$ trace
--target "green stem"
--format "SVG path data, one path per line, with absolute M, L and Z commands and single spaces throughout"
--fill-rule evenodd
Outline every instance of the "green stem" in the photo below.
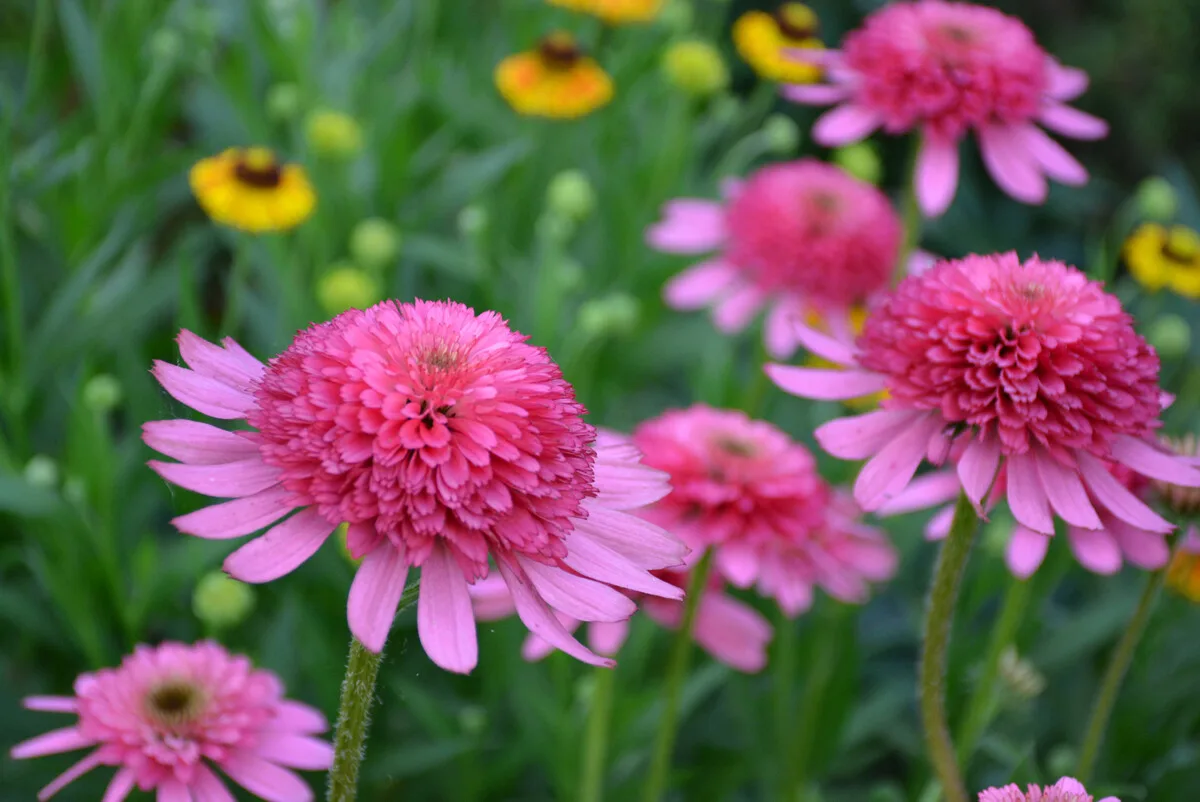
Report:
M 849 610 L 848 606 L 831 600 L 826 602 L 817 622 L 814 635 L 813 660 L 806 673 L 806 682 L 793 744 L 783 800 L 801 799 L 812 749 L 821 727 L 821 716 L 825 709 L 822 703 L 836 669 L 839 652 L 834 645 L 841 642 L 839 630 L 844 613 Z
M 235 336 L 234 328 L 238 325 L 244 293 L 248 291 L 249 265 L 249 240 L 240 235 L 233 251 L 233 258 L 226 286 L 224 307 L 220 321 L 219 336 Z
M 1166 573 L 1166 568 L 1150 573 L 1135 611 L 1111 657 L 1095 700 L 1082 744 L 1079 762 L 1074 776 L 1082 783 L 1087 783 L 1093 771 L 1122 682 L 1130 666 L 1164 581 Z
M 370 709 L 374 700 L 376 679 L 381 656 L 366 649 L 356 637 L 351 642 L 348 663 L 342 687 L 334 744 L 334 762 L 329 774 L 327 802 L 352 802 L 356 799 L 359 770 L 365 751 L 365 743 L 370 717 Z
M 968 802 L 968 795 L 957 761 L 954 746 L 947 723 L 944 682 L 946 673 L 949 641 L 960 583 L 965 570 L 978 522 L 974 509 L 965 494 L 960 494 L 949 534 L 941 546 L 927 602 L 924 640 L 920 662 L 918 694 L 922 721 L 930 760 L 948 802 Z
M 650 771 L 643 795 L 644 802 L 660 802 L 667 788 L 671 757 L 677 731 L 679 711 L 684 681 L 688 670 L 692 648 L 692 633 L 700 599 L 705 589 L 713 558 L 713 549 L 707 549 L 693 569 L 688 583 L 681 622 L 675 636 L 666 679 L 664 711 L 656 738 Z
M 904 238 L 893 274 L 893 283 L 898 283 L 907 273 L 907 265 L 910 255 L 919 247 L 923 223 L 923 217 L 917 200 L 915 188 L 915 175 L 916 161 L 920 146 L 920 139 L 915 137 L 909 167 L 906 173 L 908 181 L 904 188 L 900 205 L 904 227 Z
M 770 659 L 772 672 L 776 727 L 776 742 L 779 748 L 780 771 L 779 778 L 784 785 L 785 797 L 790 775 L 792 753 L 792 741 L 795 731 L 791 725 L 794 713 L 793 707 L 794 699 L 793 689 L 797 674 L 797 624 L 780 609 L 776 622 L 773 640 L 773 653 Z
M 595 680 L 585 735 L 582 776 L 578 798 L 579 802 L 603 802 L 604 796 L 603 792 L 609 731 L 615 682 L 615 669 L 597 666 L 594 672 Z

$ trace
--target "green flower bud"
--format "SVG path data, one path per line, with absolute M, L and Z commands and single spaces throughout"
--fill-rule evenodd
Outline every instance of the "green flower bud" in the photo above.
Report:
M 801 137 L 799 128 L 791 118 L 783 114 L 773 113 L 765 120 L 762 129 L 763 136 L 770 150 L 777 155 L 785 155 L 793 153 L 799 146 Z
M 708 97 L 725 89 L 729 82 L 729 71 L 720 51 L 709 42 L 697 39 L 678 41 L 667 47 L 663 54 L 661 65 L 663 72 L 671 84 L 685 93 L 697 97 Z
M 1167 222 L 1174 219 L 1178 209 L 1178 196 L 1176 190 L 1165 178 L 1155 176 L 1143 180 L 1136 189 L 1135 200 L 1139 212 L 1144 219 Z
M 83 388 L 82 396 L 84 405 L 94 411 L 103 413 L 112 410 L 122 401 L 122 387 L 116 378 L 107 374 L 98 374 L 87 381 Z
M 575 169 L 567 169 L 554 176 L 547 189 L 547 205 L 552 212 L 574 221 L 582 221 L 591 214 L 595 206 L 595 194 L 591 183 L 582 171 Z
M 875 146 L 869 142 L 864 141 L 836 149 L 833 154 L 833 161 L 852 176 L 870 184 L 878 184 L 882 177 L 882 162 Z
M 337 263 L 323 276 L 318 281 L 316 291 L 317 300 L 326 313 L 335 315 L 352 308 L 364 309 L 378 302 L 381 298 L 381 291 L 378 281 L 367 271 L 348 263 Z
M 677 33 L 685 33 L 692 29 L 694 18 L 694 10 L 690 0 L 670 0 L 660 12 L 659 22 L 668 29 Z
M 481 234 L 487 229 L 489 222 L 489 216 L 486 208 L 475 204 L 462 208 L 457 217 L 457 226 L 460 233 L 463 237 L 472 238 Z
M 272 119 L 281 122 L 285 122 L 295 119 L 301 111 L 302 103 L 301 89 L 294 83 L 286 82 L 273 85 L 268 91 L 266 99 L 266 108 L 268 116 Z
M 175 29 L 163 27 L 158 29 L 151 34 L 148 43 L 148 49 L 152 63 L 156 66 L 165 66 L 173 64 L 177 61 L 183 46 L 183 39 Z
M 730 125 L 740 117 L 742 110 L 742 103 L 740 99 L 733 95 L 729 94 L 722 94 L 713 101 L 712 110 L 713 117 L 723 125 Z
M 1156 350 L 1162 359 L 1178 359 L 1187 355 L 1191 347 L 1191 331 L 1188 322 L 1183 318 L 1174 314 L 1163 314 L 1156 317 L 1150 324 L 1145 332 L 1146 339 Z
M 308 114 L 305 129 L 307 142 L 310 149 L 319 156 L 334 159 L 348 159 L 356 155 L 362 148 L 362 131 L 357 121 L 347 114 L 329 109 L 316 109 Z
M 535 224 L 535 232 L 538 239 L 545 242 L 561 244 L 566 243 L 571 237 L 575 230 L 575 220 L 560 213 L 553 209 L 547 209 L 546 213 L 541 214 Z
M 607 296 L 590 300 L 581 305 L 577 314 L 577 325 L 586 336 L 596 338 L 626 336 L 636 328 L 639 317 L 639 307 L 637 299 L 625 293 L 614 293 Z
M 353 229 L 350 239 L 350 252 L 355 261 L 365 267 L 381 267 L 392 263 L 396 258 L 400 248 L 401 237 L 395 226 L 385 219 L 376 217 L 360 221 Z
M 46 455 L 39 454 L 32 457 L 25 466 L 24 473 L 25 480 L 31 485 L 41 488 L 48 489 L 54 488 L 58 485 L 60 478 L 58 466 L 54 459 Z
M 192 602 L 193 610 L 198 619 L 213 630 L 222 630 L 237 626 L 245 620 L 255 605 L 255 592 L 250 586 L 231 577 L 220 571 L 212 571 L 203 576 L 195 587 Z

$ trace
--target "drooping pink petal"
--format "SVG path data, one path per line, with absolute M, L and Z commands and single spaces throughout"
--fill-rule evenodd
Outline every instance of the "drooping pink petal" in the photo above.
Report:
M 1076 471 L 1069 469 L 1058 462 L 1047 453 L 1039 453 L 1035 459 L 1042 486 L 1053 509 L 1061 518 L 1070 524 L 1087 529 L 1101 529 L 1101 522 L 1088 497 L 1082 481 Z
M 101 802 L 124 802 L 135 786 L 135 776 L 132 770 L 123 767 L 115 773 L 106 790 Z
M 600 666 L 611 667 L 615 665 L 615 661 L 594 654 L 571 636 L 537 593 L 519 565 L 513 564 L 502 558 L 497 561 L 497 566 L 510 590 L 520 619 L 532 632 L 556 648 L 586 663 Z
M 784 391 L 802 397 L 820 400 L 845 400 L 869 395 L 883 390 L 886 385 L 886 378 L 876 373 L 865 371 L 800 367 L 780 364 L 768 364 L 763 367 L 772 381 Z
M 206 415 L 221 419 L 243 419 L 255 406 L 254 396 L 211 378 L 203 376 L 193 371 L 161 361 L 156 361 L 151 372 L 169 394 L 182 403 Z
M 232 780 L 247 790 L 269 802 L 310 802 L 314 797 L 308 785 L 295 774 L 288 770 L 246 751 L 234 751 L 228 759 L 222 762 L 221 767 Z
M 958 475 L 951 471 L 936 471 L 916 478 L 902 491 L 876 509 L 875 514 L 882 516 L 894 516 L 939 506 L 955 499 L 960 491 L 961 484 Z
M 733 334 L 745 328 L 762 307 L 765 297 L 761 290 L 751 285 L 744 285 L 735 289 L 733 293 L 719 301 L 713 308 L 712 315 L 714 325 L 725 334 Z
M 647 242 L 652 248 L 669 253 L 690 254 L 701 253 L 718 248 L 726 235 L 723 206 L 718 202 L 699 199 L 684 198 L 668 201 L 663 207 L 664 219 L 647 230 L 646 236 Z
M 24 699 L 22 703 L 26 709 L 36 711 L 66 713 L 75 713 L 79 710 L 77 700 L 73 697 L 49 696 L 31 696 Z
M 1066 67 L 1052 58 L 1047 58 L 1046 73 L 1048 80 L 1046 94 L 1053 99 L 1060 101 L 1069 101 L 1081 95 L 1087 88 L 1089 81 L 1086 71 L 1076 68 Z
M 468 588 L 471 597 L 474 616 L 476 620 L 485 622 L 500 620 L 515 614 L 515 609 L 511 595 L 502 577 L 497 573 L 492 572 L 487 577 L 475 581 Z
M 1112 444 L 1112 455 L 1115 460 L 1143 475 L 1178 486 L 1200 487 L 1200 470 L 1191 467 L 1176 455 L 1162 450 L 1142 439 L 1125 435 L 1116 438 Z
M 157 787 L 156 802 L 192 802 L 192 796 L 187 786 L 178 780 L 173 778 L 162 781 Z
M 853 103 L 845 103 L 823 114 L 815 123 L 812 130 L 813 139 L 819 144 L 826 147 L 836 147 L 860 141 L 875 131 L 881 125 L 882 120 L 878 113 Z
M 702 598 L 696 615 L 694 636 L 697 643 L 719 660 L 742 672 L 755 673 L 764 669 L 767 660 L 766 648 L 772 637 L 773 631 L 768 621 L 757 611 L 745 604 L 720 593 L 709 593 Z
M 1006 546 L 1006 563 L 1014 576 L 1022 580 L 1028 579 L 1042 564 L 1050 542 L 1050 536 L 1036 532 L 1017 523 Z
M 22 742 L 12 748 L 10 754 L 13 759 L 24 759 L 76 750 L 96 744 L 94 739 L 84 736 L 77 727 L 73 726 L 55 730 Z
M 269 529 L 266 533 L 242 546 L 227 557 L 224 562 L 224 570 L 235 578 L 248 583 L 261 583 L 270 581 L 290 573 L 314 555 L 336 527 L 311 509 L 306 509 Z
M 309 705 L 289 700 L 281 700 L 274 710 L 275 716 L 264 725 L 264 731 L 285 732 L 304 734 L 314 734 L 323 732 L 328 729 L 328 722 L 322 713 Z
M 682 598 L 683 590 L 648 574 L 633 562 L 591 535 L 589 529 L 581 525 L 570 539 L 567 556 L 562 560 L 565 564 L 585 577 L 628 589 L 666 598 Z
M 857 367 L 857 350 L 851 340 L 844 340 L 816 330 L 797 319 L 792 322 L 792 331 L 796 339 L 806 350 L 823 359 L 847 367 Z
M 1080 564 L 1092 572 L 1103 575 L 1111 575 L 1120 570 L 1122 563 L 1121 552 L 1110 532 L 1100 530 L 1096 531 L 1070 527 L 1068 531 L 1068 540 L 1072 550 Z
M 279 469 L 263 462 L 259 456 L 230 463 L 212 465 L 193 465 L 181 463 L 167 463 L 155 460 L 150 461 L 146 464 L 167 481 L 194 492 L 213 497 L 230 498 L 241 498 L 259 493 L 279 482 Z
M 1044 126 L 1065 136 L 1077 139 L 1088 140 L 1101 139 L 1108 134 L 1108 124 L 1097 117 L 1059 103 L 1049 102 L 1042 109 L 1037 118 Z
M 924 535 L 927 540 L 935 541 L 944 539 L 948 535 L 956 511 L 954 505 L 950 505 L 938 511 L 928 522 L 924 530 Z
M 49 799 L 55 795 L 67 785 L 101 764 L 101 759 L 98 752 L 92 752 L 72 766 L 39 791 L 38 796 L 39 802 Z
M 924 413 L 918 411 L 896 410 L 877 410 L 861 415 L 833 420 L 817 428 L 814 433 L 817 441 L 825 451 L 838 458 L 851 460 L 866 459 L 876 454 L 908 427 L 913 426 Z
M 235 798 L 218 776 L 206 766 L 201 764 L 196 766 L 191 786 L 191 790 L 194 797 L 194 802 L 236 802 Z
M 1054 529 L 1049 502 L 1038 471 L 1037 461 L 1030 453 L 1010 455 L 1007 460 L 1007 497 L 1010 509 L 1018 522 L 1037 532 L 1052 536 Z
M 1170 558 L 1170 549 L 1166 539 L 1163 535 L 1142 530 L 1111 518 L 1105 522 L 1105 528 L 1116 540 L 1125 558 L 1135 565 L 1145 570 L 1157 570 L 1166 566 Z
M 760 572 L 760 560 L 758 550 L 754 544 L 744 541 L 724 542 L 716 551 L 715 560 L 719 573 L 733 585 L 740 588 L 748 588 L 754 583 Z
M 1026 149 L 1017 131 L 1011 127 L 1002 125 L 990 125 L 979 128 L 977 134 L 984 163 L 989 172 L 1001 189 L 1014 198 L 1025 203 L 1038 204 L 1044 202 L 1047 194 L 1047 184 L 1036 160 Z
M 1090 491 L 1093 499 L 1120 519 L 1138 528 L 1152 532 L 1165 533 L 1172 531 L 1175 526 L 1157 514 L 1119 482 L 1099 460 L 1086 452 L 1076 452 L 1083 480 Z
M 260 757 L 288 768 L 315 770 L 326 770 L 331 767 L 334 754 L 332 745 L 325 741 L 301 735 L 283 734 L 266 736 L 257 746 L 256 752 Z
M 1025 147 L 1049 177 L 1067 185 L 1080 186 L 1087 183 L 1088 174 L 1085 168 L 1064 148 L 1034 124 L 1026 124 L 1020 128 L 1020 135 Z
M 187 365 L 198 374 L 214 379 L 235 388 L 243 390 L 251 390 L 266 368 L 262 363 L 250 357 L 250 362 L 245 358 L 249 355 L 243 350 L 239 352 L 229 352 L 224 348 L 210 342 L 183 328 L 177 337 L 180 354 Z
M 539 596 L 552 608 L 574 618 L 584 621 L 614 622 L 628 619 L 636 610 L 636 604 L 626 596 L 606 585 L 518 556 L 517 560 L 529 578 Z
M 567 539 L 568 554 L 575 540 L 585 536 L 618 554 L 637 567 L 646 570 L 657 570 L 682 565 L 689 548 L 662 528 L 630 514 L 587 503 L 588 517 L 576 521 L 576 529 Z
M 948 209 L 956 191 L 958 179 L 959 165 L 958 144 L 955 140 L 926 133 L 922 137 L 914 172 L 915 193 L 923 214 L 928 217 L 938 217 Z
M 291 493 L 280 485 L 275 485 L 253 495 L 220 504 L 215 504 L 176 518 L 171 521 L 181 532 L 208 539 L 229 539 L 253 533 L 273 523 L 295 508 Z
M 721 259 L 714 259 L 691 266 L 668 280 L 663 289 L 663 297 L 666 303 L 673 308 L 683 310 L 698 309 L 711 305 L 724 293 L 731 289 L 737 278 L 737 273 L 733 267 Z
M 793 102 L 805 105 L 824 106 L 842 102 L 850 95 L 848 88 L 840 85 L 820 84 L 783 84 L 781 88 L 781 94 L 787 99 Z
M 670 492 L 670 485 L 663 473 L 645 465 L 636 463 L 630 464 L 608 463 L 597 460 L 594 470 L 596 488 L 603 498 L 603 509 L 611 511 L 623 511 L 636 509 L 654 503 Z
M 991 488 L 999 468 L 1001 451 L 998 439 L 993 436 L 975 438 L 971 440 L 958 462 L 956 469 L 964 491 L 978 513 L 982 515 L 982 500 Z
M 377 547 L 364 557 L 356 572 L 349 592 L 347 613 L 350 630 L 368 650 L 377 653 L 382 650 L 394 621 L 399 602 L 404 590 L 408 567 L 403 550 L 388 542 Z
M 629 629 L 629 621 L 597 622 L 588 625 L 588 646 L 597 654 L 609 657 L 613 657 L 617 654 L 627 638 Z
M 176 420 L 151 421 L 143 424 L 143 439 L 146 444 L 160 453 L 184 463 L 197 464 L 219 464 L 244 460 L 258 455 L 258 446 L 247 438 L 202 422 L 180 419 Z
M 854 486 L 855 498 L 864 510 L 873 510 L 907 485 L 924 458 L 930 438 L 943 427 L 943 422 L 937 414 L 920 416 L 904 431 L 897 435 L 869 460 L 860 472 Z
M 781 299 L 771 305 L 764 322 L 764 341 L 769 355 L 774 359 L 785 360 L 790 358 L 796 349 L 798 342 L 795 332 L 795 325 L 802 312 L 798 305 L 789 299 Z
M 448 549 L 440 545 L 435 547 L 422 565 L 417 615 L 418 632 L 423 648 L 434 663 L 447 670 L 457 673 L 468 673 L 477 665 L 478 651 L 475 622 L 467 582 Z

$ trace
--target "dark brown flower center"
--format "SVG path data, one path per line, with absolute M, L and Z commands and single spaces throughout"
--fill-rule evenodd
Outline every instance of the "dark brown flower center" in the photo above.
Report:
M 273 188 L 279 186 L 283 177 L 281 167 L 270 150 L 259 148 L 252 148 L 240 153 L 234 166 L 234 174 L 238 181 L 246 185 L 258 188 Z
M 756 451 L 752 444 L 740 439 L 731 436 L 723 435 L 719 435 L 713 442 L 717 448 L 729 454 L 740 457 L 747 458 L 754 456 Z
M 582 58 L 583 53 L 571 35 L 564 32 L 555 32 L 543 37 L 538 46 L 538 52 L 544 64 L 549 68 L 559 70 L 568 70 Z
M 1160 249 L 1163 258 L 1175 264 L 1183 267 L 1200 269 L 1200 247 L 1190 232 L 1171 231 L 1163 240 Z
M 788 2 L 779 6 L 774 15 L 776 23 L 781 33 L 790 40 L 803 40 L 813 38 L 818 32 L 818 19 L 815 13 L 807 6 L 801 3 Z
M 200 713 L 204 702 L 204 693 L 194 684 L 184 680 L 168 680 L 150 689 L 146 696 L 144 702 L 147 714 L 153 719 L 166 727 L 173 728 L 190 722 Z

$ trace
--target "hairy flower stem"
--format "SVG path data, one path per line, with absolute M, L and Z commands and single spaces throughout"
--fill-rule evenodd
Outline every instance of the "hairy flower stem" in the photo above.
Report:
M 1080 757 L 1074 776 L 1083 784 L 1090 780 L 1120 688 L 1131 663 L 1165 579 L 1166 567 L 1150 574 L 1134 613 L 1110 659 L 1094 703 L 1080 751 Z
M 682 618 L 674 639 L 666 680 L 664 709 L 655 743 L 651 766 L 643 796 L 644 802 L 660 802 L 667 788 L 671 757 L 678 725 L 678 718 L 683 686 L 688 670 L 692 648 L 691 636 L 700 600 L 705 588 L 713 558 L 713 550 L 708 548 L 692 570 L 686 593 Z
M 584 741 L 583 764 L 578 802 L 603 802 L 603 791 L 612 703 L 614 693 L 615 669 L 597 666 L 594 671 L 594 684 Z
M 351 642 L 347 668 L 342 687 L 334 744 L 334 762 L 329 774 L 327 802 L 352 802 L 356 799 L 359 770 L 365 751 L 365 741 L 370 719 L 370 709 L 374 700 L 376 679 L 381 656 L 366 649 L 356 637 Z
M 924 640 L 920 662 L 918 691 L 921 715 L 930 761 L 939 780 L 947 802 L 968 802 L 968 795 L 958 764 L 946 717 L 944 680 L 946 675 L 948 645 L 959 588 L 978 524 L 976 513 L 965 494 L 960 494 L 949 534 L 941 546 L 927 602 Z

